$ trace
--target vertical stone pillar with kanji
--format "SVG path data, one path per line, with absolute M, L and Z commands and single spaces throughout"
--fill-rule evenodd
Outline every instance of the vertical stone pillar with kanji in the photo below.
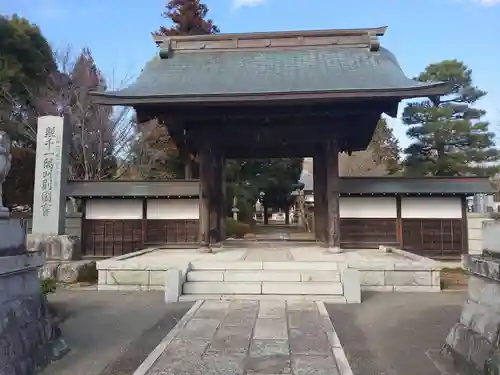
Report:
M 28 250 L 43 252 L 48 260 L 68 261 L 80 259 L 81 255 L 80 243 L 81 239 L 76 236 L 69 236 L 65 234 L 66 211 L 66 191 L 72 127 L 68 117 L 50 116 L 43 116 L 38 118 L 34 192 L 33 207 L 33 217 L 32 232 L 28 237 Z

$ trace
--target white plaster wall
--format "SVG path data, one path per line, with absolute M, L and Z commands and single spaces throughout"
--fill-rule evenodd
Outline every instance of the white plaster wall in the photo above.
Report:
M 142 219 L 143 215 L 142 210 L 142 200 L 134 199 L 91 199 L 86 201 L 85 214 L 86 219 L 103 220 L 115 220 L 138 219 Z
M 493 220 L 488 217 L 488 214 L 482 213 L 467 213 L 468 235 L 468 244 L 469 254 L 476 255 L 482 253 L 483 247 L 483 223 Z
M 199 199 L 156 199 L 147 201 L 147 219 L 166 220 L 192 220 L 199 219 Z
M 500 221 L 491 220 L 483 222 L 482 237 L 483 242 L 482 244 L 483 249 L 486 250 L 497 253 L 500 253 Z
M 339 212 L 340 218 L 397 218 L 396 197 L 340 197 L 339 202 Z
M 406 198 L 402 198 L 401 205 L 401 214 L 402 218 L 434 219 L 458 219 L 462 218 L 462 210 L 461 199 L 458 197 L 408 197 Z

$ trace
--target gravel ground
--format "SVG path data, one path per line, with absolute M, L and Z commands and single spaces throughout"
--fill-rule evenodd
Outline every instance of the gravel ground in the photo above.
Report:
M 364 295 L 363 303 L 359 305 L 327 305 L 328 312 L 343 346 L 353 371 L 357 375 L 440 375 L 425 353 L 428 349 L 441 347 L 451 327 L 458 321 L 462 306 L 466 299 L 466 292 L 443 292 L 441 293 L 373 293 Z
M 131 374 L 177 322 L 191 307 L 192 303 L 178 303 L 165 305 L 162 292 L 127 292 L 63 290 L 49 296 L 49 301 L 65 314 L 66 318 L 60 325 L 65 339 L 72 350 L 59 361 L 53 363 L 40 375 L 118 375 Z

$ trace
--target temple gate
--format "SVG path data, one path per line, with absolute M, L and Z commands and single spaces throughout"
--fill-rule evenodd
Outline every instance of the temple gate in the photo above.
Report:
M 396 117 L 399 102 L 404 99 L 444 94 L 448 90 L 444 83 L 422 83 L 406 78 L 393 54 L 381 47 L 377 37 L 384 35 L 386 27 L 381 28 L 190 36 L 158 37 L 159 55 L 149 62 L 135 83 L 119 92 L 93 92 L 94 101 L 100 104 L 134 106 L 140 123 L 157 119 L 168 128 L 182 155 L 196 155 L 200 166 L 199 242 L 206 247 L 225 239 L 224 214 L 224 162 L 229 158 L 314 157 L 314 182 L 316 239 L 330 248 L 340 249 L 338 155 L 366 149 L 382 112 Z

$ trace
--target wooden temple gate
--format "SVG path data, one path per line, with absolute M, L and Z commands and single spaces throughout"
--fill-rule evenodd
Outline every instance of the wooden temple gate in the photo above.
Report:
M 443 94 L 447 87 L 441 83 L 426 84 L 414 81 L 404 76 L 394 56 L 381 47 L 377 37 L 385 34 L 385 28 L 212 35 L 158 38 L 159 57 L 148 63 L 136 83 L 118 92 L 93 93 L 94 101 L 106 105 L 127 105 L 135 107 L 139 122 L 158 120 L 167 127 L 182 155 L 196 155 L 200 168 L 199 241 L 206 247 L 224 239 L 224 162 L 229 158 L 314 157 L 315 234 L 317 239 L 332 248 L 340 248 L 339 187 L 338 155 L 366 149 L 382 112 L 395 117 L 400 100 L 411 98 Z

